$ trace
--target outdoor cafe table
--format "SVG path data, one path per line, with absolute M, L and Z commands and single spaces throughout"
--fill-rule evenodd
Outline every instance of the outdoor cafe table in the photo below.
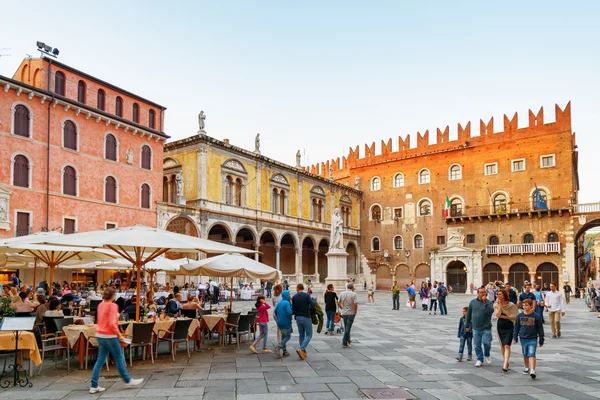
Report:
M 29 351 L 29 359 L 37 365 L 41 365 L 41 357 L 34 333 L 30 331 L 19 331 L 19 341 L 18 346 L 19 350 Z M 0 351 L 15 351 L 15 333 L 11 331 L 0 332 Z M 30 374 L 31 376 L 31 369 Z
M 200 330 L 217 331 L 221 341 L 221 338 L 224 334 L 225 329 L 225 325 L 227 316 L 224 314 L 212 314 L 208 315 L 203 315 L 200 324 Z
M 70 325 L 63 328 L 63 331 L 67 337 L 69 345 L 77 354 L 80 367 L 84 366 L 87 341 L 89 340 L 92 345 L 97 346 L 97 342 L 95 338 L 89 338 L 96 335 L 96 325 L 92 324 L 86 325 Z M 154 332 L 157 336 L 159 330 L 173 330 L 176 319 L 172 318 L 168 320 L 157 320 L 153 329 Z M 188 332 L 188 339 L 195 341 L 199 348 L 201 338 L 198 331 L 199 323 L 197 319 L 193 319 Z M 126 336 L 131 336 L 133 331 L 133 322 L 119 322 L 120 327 L 125 329 Z M 122 347 L 128 346 L 122 342 Z
M 240 298 L 243 300 L 251 300 L 254 292 L 254 290 L 246 289 L 242 289 L 244 290 L 240 290 Z

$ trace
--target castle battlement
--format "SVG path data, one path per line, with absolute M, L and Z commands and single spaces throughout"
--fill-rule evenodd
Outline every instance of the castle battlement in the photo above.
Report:
M 409 133 L 403 138 L 399 135 L 397 151 L 393 151 L 391 137 L 387 141 L 381 140 L 381 153 L 376 155 L 375 142 L 364 144 L 364 156 L 360 157 L 360 150 L 358 144 L 355 148 L 350 147 L 347 157 L 337 158 L 302 168 L 308 172 L 325 177 L 329 177 L 329 168 L 332 167 L 334 178 L 339 178 L 348 175 L 349 169 L 406 158 L 418 157 L 427 154 L 473 147 L 480 145 L 515 140 L 523 138 L 567 131 L 571 132 L 571 109 L 569 101 L 563 110 L 555 103 L 555 122 L 544 123 L 544 111 L 543 107 L 536 113 L 528 109 L 528 126 L 519 128 L 517 111 L 510 119 L 505 113 L 503 120 L 503 132 L 494 132 L 494 118 L 492 117 L 486 122 L 480 119 L 479 126 L 479 135 L 472 135 L 471 128 L 471 122 L 457 124 L 458 135 L 456 140 L 450 140 L 450 129 L 447 125 L 443 130 L 437 127 L 436 134 L 437 141 L 433 144 L 429 143 L 430 131 L 417 132 L 417 147 L 411 147 Z

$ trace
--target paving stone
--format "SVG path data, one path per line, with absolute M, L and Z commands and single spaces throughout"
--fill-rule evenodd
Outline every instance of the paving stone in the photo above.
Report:
M 302 394 L 305 400 L 338 400 L 339 398 L 332 392 L 317 392 L 315 393 L 304 393 Z
M 283 384 L 268 384 L 268 388 L 270 393 L 300 393 L 321 392 L 325 392 L 330 391 L 329 387 L 324 384 L 293 384 L 289 385 Z

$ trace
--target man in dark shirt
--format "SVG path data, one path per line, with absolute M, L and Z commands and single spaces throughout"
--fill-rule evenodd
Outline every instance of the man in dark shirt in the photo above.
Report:
M 269 281 L 267 281 L 266 286 L 266 290 L 267 294 L 266 297 L 271 298 L 272 296 L 272 292 L 273 282 Z
M 517 305 L 518 308 L 522 308 L 522 304 L 524 300 L 528 298 L 532 300 L 535 305 L 536 301 L 536 297 L 535 294 L 531 291 L 532 287 L 531 283 L 530 282 L 526 282 L 525 284 L 525 288 L 524 292 L 519 295 Z
M 136 312 L 137 300 L 135 296 L 134 295 L 131 299 L 131 303 L 127 306 L 125 308 L 123 311 L 125 314 L 130 314 L 128 313 L 135 314 Z M 142 307 L 140 305 L 140 315 L 143 315 L 144 311 Z
M 515 290 L 512 287 L 511 283 L 507 282 L 505 284 L 505 288 L 507 291 L 509 295 L 509 302 L 514 303 L 512 304 L 517 304 L 518 300 L 517 294 Z
M 333 284 L 327 284 L 327 290 L 324 295 L 325 305 L 325 310 L 327 318 L 327 321 L 325 335 L 334 335 L 334 322 L 337 309 L 336 305 L 338 300 L 338 296 L 334 290 Z
M 292 299 L 292 307 L 293 315 L 295 315 L 299 336 L 299 347 L 296 351 L 301 359 L 305 359 L 307 355 L 306 349 L 312 337 L 312 330 L 311 307 L 315 307 L 316 303 L 308 294 L 304 292 L 304 285 L 301 283 L 297 285 L 297 292 Z

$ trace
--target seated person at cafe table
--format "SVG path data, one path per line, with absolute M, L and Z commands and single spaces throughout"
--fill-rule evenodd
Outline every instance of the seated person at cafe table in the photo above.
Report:
M 35 323 L 38 324 L 42 324 L 43 322 L 43 318 L 45 314 L 48 309 L 48 305 L 47 300 L 45 295 L 41 294 L 37 295 L 37 300 L 39 304 L 35 311 L 36 313 L 36 319 Z
M 56 299 L 54 299 L 49 302 L 48 308 L 50 308 L 45 312 L 44 316 L 49 317 L 59 317 L 64 316 L 63 312 L 61 308 L 61 304 L 60 300 Z
M 136 309 L 137 301 L 136 295 L 131 298 L 131 302 L 128 306 L 127 305 L 123 311 L 123 313 L 136 313 Z M 139 307 L 140 311 L 140 315 L 143 315 L 144 311 L 143 307 L 140 305 Z
M 165 312 L 168 314 L 176 314 L 182 309 L 181 304 L 182 297 L 180 293 L 178 293 L 173 297 L 175 298 L 170 299 L 165 308 Z
M 27 293 L 22 291 L 23 292 L 20 292 L 18 296 L 19 300 L 12 303 L 12 307 L 16 307 L 16 312 L 22 313 L 20 312 L 25 313 L 32 312 L 34 308 L 34 305 L 26 298 L 28 297 Z
M 192 309 L 201 310 L 203 309 L 202 304 L 196 297 L 191 294 L 187 294 L 187 301 L 182 307 L 182 309 Z

